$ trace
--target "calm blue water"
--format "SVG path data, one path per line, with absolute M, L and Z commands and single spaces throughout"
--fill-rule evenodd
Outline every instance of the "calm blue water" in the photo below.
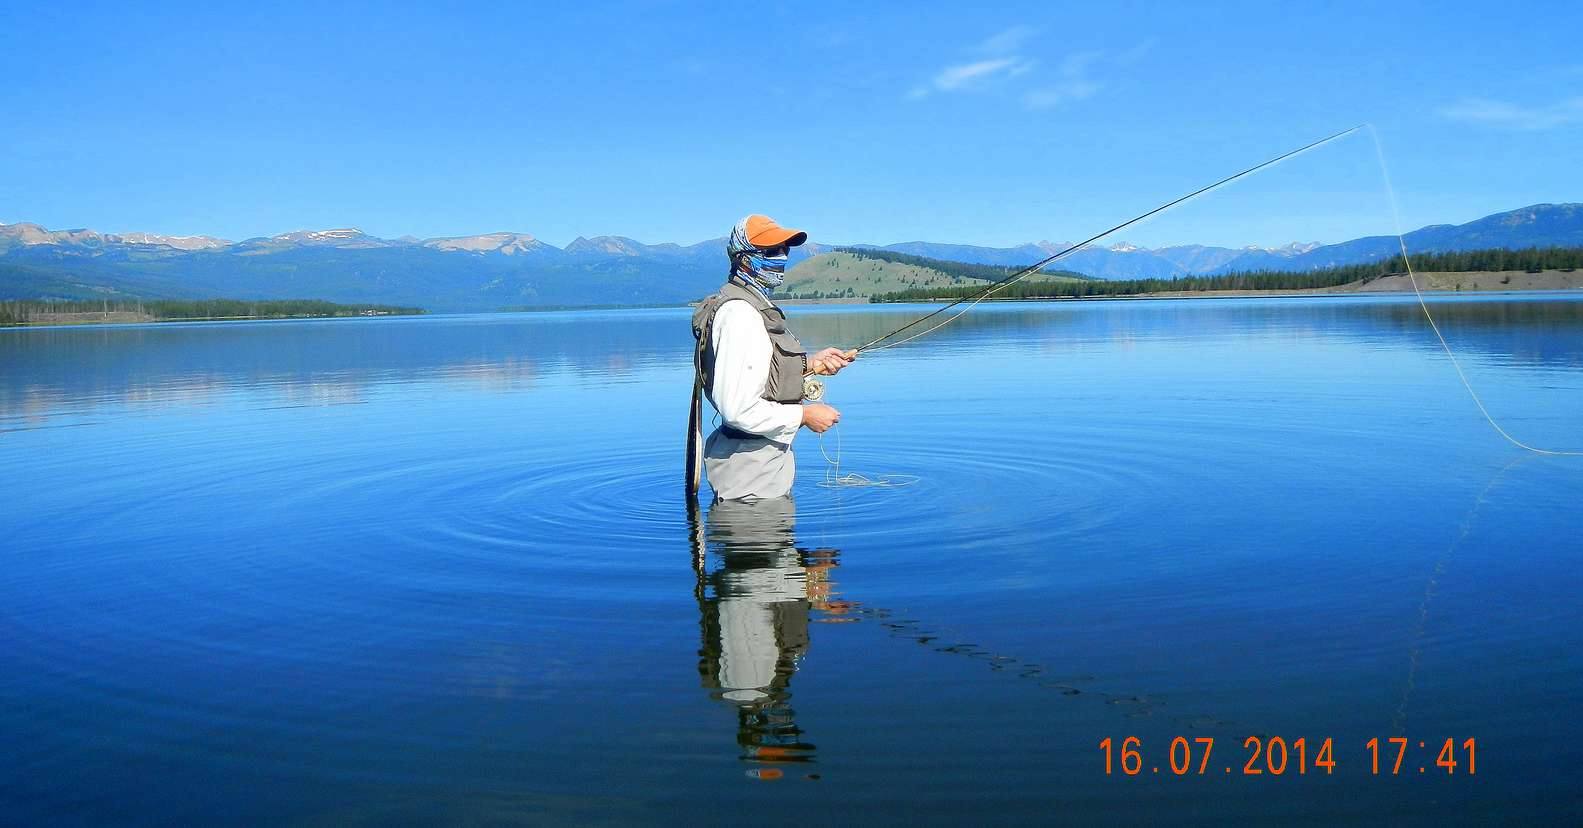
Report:
M 0 330 L 0 801 L 7 822 L 91 824 L 988 821 L 1579 821 L 1583 692 L 1583 458 L 1528 457 L 1500 441 L 1479 416 L 1410 300 L 1353 298 L 985 305 L 917 344 L 868 355 L 829 384 L 844 421 L 821 445 L 845 472 L 917 476 L 907 488 L 827 488 L 820 440 L 803 432 L 794 509 L 709 511 L 692 522 L 680 496 L 690 352 L 686 310 Z M 1539 445 L 1583 450 L 1583 303 L 1578 296 L 1443 298 L 1433 308 L 1491 410 L 1518 438 Z M 911 318 L 921 307 L 794 309 L 793 324 L 809 344 L 854 344 Z M 1334 770 L 1244 776 L 1247 736 L 1333 743 Z M 1206 775 L 1170 773 L 1168 752 L 1173 737 L 1216 739 Z M 1100 739 L 1142 739 L 1142 773 L 1106 775 Z M 1371 773 L 1367 740 L 1410 739 L 1401 775 Z M 1433 764 L 1446 738 L 1458 744 L 1453 776 Z M 1476 739 L 1476 776 L 1460 745 Z

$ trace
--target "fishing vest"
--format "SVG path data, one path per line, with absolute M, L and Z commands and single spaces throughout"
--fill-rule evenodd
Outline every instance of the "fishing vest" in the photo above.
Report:
M 692 329 L 696 340 L 695 355 L 695 373 L 703 389 L 712 389 L 715 358 L 712 345 L 712 324 L 719 307 L 727 301 L 737 299 L 746 301 L 759 312 L 772 345 L 771 365 L 763 399 L 780 403 L 799 403 L 804 397 L 804 378 L 807 368 L 807 353 L 798 339 L 787 327 L 784 313 L 757 290 L 742 285 L 733 280 L 726 283 L 719 292 L 700 303 L 692 318 Z

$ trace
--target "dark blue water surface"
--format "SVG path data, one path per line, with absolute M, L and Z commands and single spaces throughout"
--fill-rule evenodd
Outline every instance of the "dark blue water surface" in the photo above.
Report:
M 1583 821 L 1583 565 L 1583 458 L 1525 455 L 1485 424 L 1411 299 L 1381 298 L 1030 303 L 983 306 L 916 344 L 866 355 L 829 385 L 843 424 L 823 439 L 801 434 L 794 507 L 706 509 L 692 520 L 681 496 L 691 344 L 685 310 L 0 330 L 0 796 L 6 823 L 180 824 L 1056 822 Z M 1583 450 L 1583 300 L 1554 295 L 1437 299 L 1431 307 L 1490 410 L 1520 441 Z M 855 344 L 907 320 L 923 307 L 793 309 L 793 325 L 809 344 Z M 1308 771 L 1246 775 L 1247 737 L 1305 743 Z M 908 487 L 828 487 L 826 453 L 846 474 L 915 476 Z M 1189 774 L 1172 773 L 1168 749 L 1178 735 L 1194 746 Z M 1140 774 L 1121 773 L 1120 745 L 1141 739 Z M 1324 739 L 1333 739 L 1333 774 L 1312 766 Z M 1447 738 L 1456 744 L 1454 773 L 1433 764 Z M 1112 738 L 1118 766 L 1107 776 L 1102 739 Z M 1370 738 L 1381 740 L 1381 774 L 1371 773 Z M 1391 736 L 1410 740 L 1398 775 Z M 1202 776 L 1199 738 L 1216 740 Z

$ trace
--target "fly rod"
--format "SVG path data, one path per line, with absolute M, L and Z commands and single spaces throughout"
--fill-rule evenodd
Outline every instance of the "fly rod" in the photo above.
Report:
M 1331 142 L 1362 129 L 1364 125 L 1358 125 L 1313 142 L 1268 160 L 1187 194 L 1112 227 L 1081 242 L 1072 245 L 1036 263 L 993 283 L 978 293 L 955 300 L 901 327 L 846 352 L 852 357 L 923 323 L 964 302 L 976 303 L 1017 281 L 1078 250 L 1116 232 L 1174 207 L 1186 201 L 1297 155 Z M 875 350 L 896 346 L 906 339 L 883 346 Z M 923 335 L 927 330 L 907 339 Z

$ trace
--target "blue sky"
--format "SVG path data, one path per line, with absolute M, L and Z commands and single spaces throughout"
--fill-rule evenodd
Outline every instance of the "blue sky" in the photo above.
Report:
M 1461 221 L 1541 201 L 1583 201 L 1583 12 L 1578 4 L 1086 4 L 610 3 L 478 5 L 459 11 L 426 6 L 159 4 L 158 12 L 95 4 L 10 4 L 0 36 L 0 222 L 243 238 L 305 228 L 355 226 L 384 237 L 523 231 L 560 246 L 579 235 L 622 234 L 649 243 L 717 238 L 744 212 L 767 212 L 828 242 L 940 241 L 996 245 L 1083 237 L 1240 168 L 1361 121 L 1378 125 L 1408 226 Z M 1391 229 L 1374 150 L 1365 135 L 1334 144 L 1121 235 L 1142 243 L 1277 244 L 1295 240 L 1335 241 Z

